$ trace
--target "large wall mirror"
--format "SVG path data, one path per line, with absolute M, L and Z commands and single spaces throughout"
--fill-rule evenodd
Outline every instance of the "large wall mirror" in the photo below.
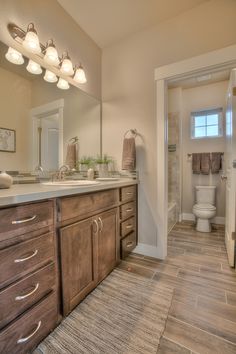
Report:
M 95 98 L 88 95 L 76 87 L 71 85 L 68 90 L 62 90 L 58 88 L 55 83 L 49 83 L 43 80 L 44 72 L 40 75 L 35 75 L 30 73 L 25 69 L 28 61 L 26 57 L 24 65 L 15 65 L 7 61 L 5 57 L 8 48 L 4 43 L 0 42 L 0 170 L 21 171 L 33 171 L 40 162 L 44 170 L 55 170 L 65 163 L 67 148 L 68 144 L 74 141 L 73 138 L 78 138 L 78 158 L 84 156 L 100 154 L 101 122 L 101 116 L 100 101 Z M 15 135 L 15 149 L 10 145 L 14 143 L 11 133 Z

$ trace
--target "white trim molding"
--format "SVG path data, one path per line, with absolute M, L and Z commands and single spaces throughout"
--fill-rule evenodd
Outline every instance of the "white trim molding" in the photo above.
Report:
M 155 246 L 147 245 L 149 244 L 138 243 L 138 244 L 134 250 L 133 251 L 133 252 L 138 254 L 155 258 L 160 259 L 164 259 L 162 255 L 161 249 Z
M 217 216 L 212 219 L 211 220 L 212 223 L 221 225 L 225 225 L 225 217 Z M 195 221 L 195 217 L 194 214 L 190 213 L 182 213 L 182 220 L 189 221 Z

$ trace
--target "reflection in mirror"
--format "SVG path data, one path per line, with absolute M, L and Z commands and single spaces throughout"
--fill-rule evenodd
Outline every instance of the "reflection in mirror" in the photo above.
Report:
M 55 83 L 46 82 L 43 78 L 45 74 L 44 68 L 42 75 L 34 75 L 25 70 L 29 60 L 26 57 L 23 65 L 15 65 L 7 61 L 5 57 L 8 47 L 0 41 L 0 128 L 11 129 L 16 131 L 16 151 L 11 153 L 1 150 L 1 137 L 0 140 L 0 170 L 22 171 L 29 171 L 41 166 L 45 171 L 56 170 L 66 162 L 66 155 L 71 152 L 67 148 L 74 142 L 73 138 L 78 137 L 78 142 L 76 145 L 76 160 L 85 155 L 91 155 L 95 156 L 100 154 L 100 101 L 90 96 L 74 86 L 70 86 L 69 90 L 62 90 L 57 87 Z

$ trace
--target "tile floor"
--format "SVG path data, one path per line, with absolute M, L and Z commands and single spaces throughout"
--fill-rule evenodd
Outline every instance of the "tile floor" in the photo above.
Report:
M 164 333 L 157 354 L 163 354 L 230 354 L 236 354 L 236 271 L 229 267 L 224 242 L 224 228 L 220 226 L 215 227 L 211 234 L 207 234 L 196 232 L 192 223 L 184 222 L 175 225 L 168 238 L 168 255 L 166 261 L 161 261 L 151 258 L 133 254 L 120 264 L 120 268 L 154 279 L 174 288 L 174 294 Z

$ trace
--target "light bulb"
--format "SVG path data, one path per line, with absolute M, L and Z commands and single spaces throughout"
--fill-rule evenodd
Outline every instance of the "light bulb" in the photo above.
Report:
M 65 80 L 61 78 L 59 78 L 59 80 L 57 84 L 57 87 L 64 90 L 69 89 L 70 87 L 69 83 Z
M 40 65 L 39 64 L 35 62 L 30 59 L 26 68 L 28 72 L 32 73 L 33 74 L 37 74 L 37 75 L 42 73 L 42 69 Z
M 70 75 L 69 76 L 74 74 L 73 65 L 68 55 L 69 54 L 67 54 L 63 56 L 60 69 L 61 72 L 66 75 Z
M 77 82 L 82 84 L 87 82 L 86 76 L 84 70 L 82 66 L 80 65 L 78 69 L 77 68 L 74 76 L 73 79 Z
M 9 47 L 7 53 L 5 54 L 5 58 L 10 62 L 14 64 L 20 65 L 24 63 L 24 59 L 21 53 L 11 47 Z
M 51 65 L 58 66 L 59 64 L 59 58 L 57 50 L 52 40 L 49 40 L 47 44 L 47 45 L 44 57 L 45 62 Z
M 48 70 L 47 69 L 44 76 L 44 80 L 50 83 L 58 82 L 57 81 L 58 79 L 56 75 L 52 72 Z
M 32 53 L 36 54 L 40 54 L 41 53 L 41 49 L 38 36 L 33 24 L 32 22 L 28 27 L 27 32 L 22 44 L 23 44 L 24 48 Z

